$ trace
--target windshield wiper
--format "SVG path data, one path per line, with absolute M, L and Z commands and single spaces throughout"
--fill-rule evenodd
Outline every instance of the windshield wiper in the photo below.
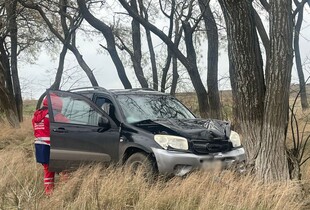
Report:
M 144 119 L 146 120 L 143 120 L 139 121 L 133 123 L 138 126 L 141 125 L 151 125 L 158 124 L 156 123 L 151 119 Z

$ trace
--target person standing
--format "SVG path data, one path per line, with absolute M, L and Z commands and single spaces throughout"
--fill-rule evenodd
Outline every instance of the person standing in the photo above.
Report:
M 54 186 L 55 172 L 49 171 L 50 147 L 50 123 L 48 111 L 48 101 L 46 96 L 43 101 L 43 107 L 35 111 L 32 121 L 35 139 L 35 150 L 36 162 L 43 164 L 44 174 L 44 183 L 45 195 L 49 195 L 53 192 Z M 62 107 L 63 103 L 61 98 L 54 94 L 50 94 L 54 119 L 57 123 L 58 122 L 68 123 L 69 121 L 65 116 L 61 114 Z M 66 172 L 61 173 L 65 180 L 67 176 L 68 176 Z
M 35 143 L 35 152 L 36 160 L 37 162 L 42 164 L 43 165 L 44 173 L 44 184 L 45 194 L 49 195 L 53 192 L 54 186 L 54 184 L 55 172 L 53 172 L 49 171 L 49 167 L 50 147 L 50 124 L 48 112 L 48 104 L 47 97 L 45 97 L 43 101 L 43 107 L 35 111 L 34 114 L 32 121 L 33 131 L 34 129 Z

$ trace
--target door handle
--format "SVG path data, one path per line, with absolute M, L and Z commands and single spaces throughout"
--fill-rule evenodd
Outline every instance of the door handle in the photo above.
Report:
M 68 131 L 64 128 L 56 128 L 52 130 L 55 132 L 62 133 L 68 133 Z

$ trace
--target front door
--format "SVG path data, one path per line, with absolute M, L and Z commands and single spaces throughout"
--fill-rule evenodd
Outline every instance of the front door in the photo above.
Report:
M 74 93 L 62 91 L 48 91 L 49 109 L 51 140 L 50 164 L 49 166 L 51 171 L 58 171 L 74 169 L 85 163 L 118 161 L 119 141 L 119 130 L 114 121 L 91 101 L 85 97 Z

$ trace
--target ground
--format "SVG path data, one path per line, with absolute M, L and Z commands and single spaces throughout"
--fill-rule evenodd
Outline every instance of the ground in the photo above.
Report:
M 263 184 L 250 175 L 235 173 L 229 170 L 221 171 L 198 171 L 188 176 L 181 178 L 164 179 L 160 176 L 158 180 L 148 181 L 138 174 L 134 176 L 122 167 L 113 167 L 105 168 L 99 164 L 91 167 L 83 167 L 71 173 L 69 179 L 61 182 L 58 175 L 56 181 L 56 188 L 52 196 L 46 197 L 43 190 L 43 170 L 41 165 L 36 163 L 34 158 L 33 139 L 31 124 L 31 115 L 34 111 L 35 101 L 25 101 L 25 120 L 21 125 L 20 129 L 13 129 L 6 125 L 1 125 L 0 136 L 0 209 L 123 209 L 185 209 L 270 209 L 309 209 L 310 171 L 309 162 L 302 167 L 302 178 L 301 182 L 292 181 L 285 183 Z M 193 97 L 177 95 L 180 99 L 197 111 Z M 308 112 L 302 112 L 300 108 L 297 114 L 300 126 L 308 121 L 304 118 Z M 310 128 L 306 127 L 305 131 L 307 136 Z M 306 155 L 310 154 L 307 146 Z M 289 142 L 292 136 L 288 135 Z M 191 101 L 186 101 L 187 97 Z

